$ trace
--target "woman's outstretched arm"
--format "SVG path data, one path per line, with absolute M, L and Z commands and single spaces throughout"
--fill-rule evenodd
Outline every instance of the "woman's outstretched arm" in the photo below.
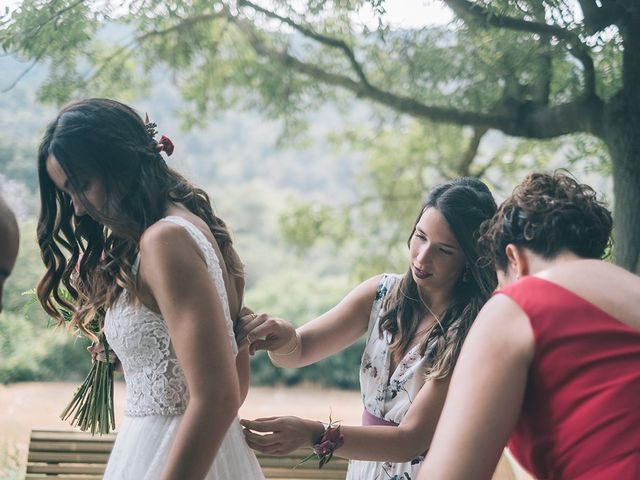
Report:
M 161 478 L 165 480 L 181 478 L 187 480 L 204 478 L 240 405 L 240 391 L 234 356 L 220 298 L 200 250 L 186 231 L 180 226 L 166 222 L 159 222 L 145 231 L 140 244 L 140 271 L 139 280 L 142 288 L 150 292 L 167 324 L 173 348 L 186 378 L 190 394 L 190 400 L 178 429 Z
M 504 295 L 497 295 L 490 300 L 480 312 L 466 339 L 453 374 L 447 398 L 427 458 L 419 473 L 418 480 L 434 479 L 444 480 L 491 479 L 508 438 L 516 423 L 521 409 L 529 367 L 534 354 L 534 338 L 528 317 L 513 300 Z
M 344 445 L 335 451 L 335 455 L 345 458 L 370 461 L 409 462 L 428 450 L 446 397 L 449 379 L 427 381 L 413 401 L 407 413 L 399 426 L 341 426 L 341 432 L 344 436 Z M 313 443 L 324 430 L 321 422 L 293 417 L 272 417 L 250 421 L 242 419 L 241 423 L 245 428 L 245 436 L 250 447 L 265 454 L 284 455 L 300 447 L 311 447 Z
M 278 366 L 292 368 L 296 368 L 311 364 L 342 350 L 353 343 L 367 331 L 370 313 L 381 278 L 380 274 L 367 280 L 355 288 L 337 305 L 329 311 L 296 329 L 289 321 L 267 315 L 247 315 L 239 320 L 236 328 L 238 343 L 242 344 L 249 339 L 252 352 L 261 349 L 270 351 L 272 360 Z

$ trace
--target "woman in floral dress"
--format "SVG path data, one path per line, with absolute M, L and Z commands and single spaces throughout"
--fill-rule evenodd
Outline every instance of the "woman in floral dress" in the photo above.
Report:
M 477 179 L 461 178 L 439 185 L 430 193 L 417 218 L 409 239 L 409 269 L 404 275 L 382 274 L 365 281 L 350 293 L 333 309 L 297 329 L 288 321 L 267 315 L 245 315 L 238 323 L 238 343 L 248 342 L 252 351 L 267 349 L 273 362 L 280 367 L 301 367 L 318 361 L 344 349 L 366 334 L 367 341 L 360 368 L 360 379 L 364 410 L 362 426 L 340 426 L 344 443 L 335 451 L 336 455 L 350 459 L 347 479 L 414 479 L 427 451 L 446 396 L 450 376 L 463 340 L 474 318 L 496 285 L 494 269 L 479 261 L 480 254 L 476 238 L 480 224 L 494 214 L 496 205 L 487 187 Z M 321 422 L 293 417 L 273 417 L 268 419 L 242 420 L 247 440 L 252 448 L 268 454 L 286 454 L 300 447 L 314 445 L 326 429 Z

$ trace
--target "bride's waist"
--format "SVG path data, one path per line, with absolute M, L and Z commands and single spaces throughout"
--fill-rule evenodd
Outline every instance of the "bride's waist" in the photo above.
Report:
M 124 411 L 124 415 L 132 417 L 155 416 L 155 415 L 162 416 L 176 416 L 184 414 L 187 405 L 181 406 L 166 407 L 137 405 L 127 405 Z
M 126 407 L 124 413 L 129 416 L 168 415 L 180 415 L 184 413 L 189 402 L 189 393 L 186 384 L 178 379 L 156 378 L 153 382 L 149 381 L 139 381 L 140 378 L 131 378 L 131 376 L 125 375 L 126 386 L 127 390 L 127 398 Z

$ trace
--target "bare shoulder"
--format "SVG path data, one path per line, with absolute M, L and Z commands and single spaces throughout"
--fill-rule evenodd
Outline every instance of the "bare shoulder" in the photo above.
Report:
M 599 260 L 577 260 L 541 273 L 540 276 L 567 289 L 603 310 L 618 320 L 640 329 L 640 312 L 637 307 L 640 302 L 640 277 L 618 266 L 608 262 Z
M 574 288 L 587 288 L 591 285 L 600 287 L 608 285 L 617 288 L 627 284 L 632 289 L 636 290 L 640 283 L 640 277 L 612 263 L 602 260 L 584 259 L 565 263 L 555 266 L 536 275 L 540 277 L 559 284 L 572 290 Z
M 533 358 L 535 347 L 535 337 L 528 316 L 516 302 L 505 294 L 497 294 L 486 303 L 479 313 L 468 336 L 473 337 L 475 342 L 483 348 L 488 348 L 493 352 L 499 352 L 501 357 L 508 356 L 512 358 L 516 357 L 528 362 Z
M 579 275 L 576 276 L 579 278 L 589 278 L 590 276 L 601 277 L 607 283 L 611 281 L 621 282 L 628 285 L 640 294 L 639 285 L 640 287 L 640 276 L 637 275 L 619 266 L 609 262 L 600 260 L 582 260 L 575 263 L 574 267 Z
M 358 318 L 362 320 L 361 324 L 366 328 L 371 310 L 382 275 L 377 275 L 366 280 L 355 287 L 331 310 L 321 317 L 328 315 L 336 315 L 341 318 L 346 318 L 351 319 Z
M 640 277 L 621 267 L 607 261 L 592 259 L 583 259 L 562 264 L 540 273 L 539 276 L 551 280 L 579 284 L 584 283 L 588 283 L 603 277 L 605 282 L 613 279 L 626 282 L 631 282 L 632 285 L 640 285 Z
M 362 282 L 357 288 L 361 288 L 362 290 L 366 292 L 375 294 L 382 279 L 385 274 L 378 274 Z
M 197 246 L 194 240 L 184 227 L 171 222 L 158 221 L 146 229 L 141 237 L 139 244 L 141 275 L 146 271 L 152 273 L 159 270 L 163 271 L 192 266 L 205 261 L 202 253 Z
M 378 288 L 384 274 L 379 274 L 364 281 L 353 289 L 347 297 L 345 297 L 345 300 L 349 299 L 356 302 L 368 312 L 375 299 Z

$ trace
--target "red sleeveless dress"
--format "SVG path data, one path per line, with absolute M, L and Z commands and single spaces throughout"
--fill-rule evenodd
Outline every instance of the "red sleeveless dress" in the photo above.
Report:
M 528 276 L 498 291 L 513 299 L 529 317 L 535 338 L 535 354 L 530 370 L 521 414 L 508 446 L 518 461 L 537 478 L 543 480 L 561 479 L 590 480 L 640 480 L 640 331 L 617 320 L 593 304 L 557 284 L 532 276 Z

